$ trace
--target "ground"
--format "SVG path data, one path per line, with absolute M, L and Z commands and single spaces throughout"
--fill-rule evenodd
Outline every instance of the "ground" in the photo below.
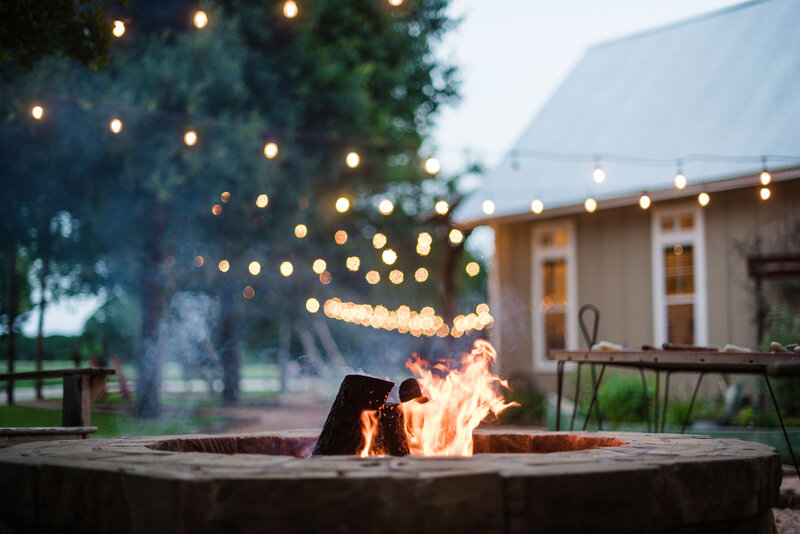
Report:
M 782 500 L 789 499 L 791 506 L 784 508 L 777 508 L 773 509 L 778 534 L 789 534 L 800 533 L 800 480 L 792 466 L 784 466 L 783 481 L 781 486 Z

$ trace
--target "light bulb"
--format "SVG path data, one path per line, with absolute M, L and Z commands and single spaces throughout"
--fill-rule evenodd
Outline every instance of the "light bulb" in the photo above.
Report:
M 112 120 L 111 121 L 109 125 L 111 131 L 116 134 L 120 132 L 122 128 L 123 124 L 121 120 L 120 120 L 116 118 Z
M 280 273 L 285 277 L 289 277 L 293 272 L 293 267 L 292 263 L 288 261 L 285 261 L 281 263 L 280 268 Z
M 355 152 L 351 152 L 347 154 L 345 159 L 347 166 L 351 168 L 354 168 L 358 166 L 360 162 L 360 156 Z
M 426 172 L 433 175 L 439 172 L 441 167 L 438 158 L 430 157 L 426 159 L 424 166 Z
M 536 199 L 531 202 L 531 211 L 536 214 L 538 214 L 542 212 L 544 208 L 542 200 Z
M 318 300 L 314 298 L 309 298 L 306 302 L 306 308 L 309 313 L 317 313 L 320 307 L 320 304 Z
M 681 190 L 685 188 L 687 184 L 687 180 L 685 176 L 681 173 L 679 172 L 675 177 L 674 182 L 677 189 Z
M 438 214 L 443 215 L 447 214 L 449 210 L 449 205 L 446 201 L 442 200 L 439 201 L 435 203 L 435 210 Z
M 704 192 L 703 192 L 698 195 L 698 203 L 702 206 L 706 206 L 710 202 L 710 198 L 708 194 Z
M 379 211 L 384 215 L 388 215 L 392 213 L 394 209 L 394 205 L 389 199 L 384 199 L 380 201 L 378 207 Z
M 591 213 L 595 211 L 597 207 L 597 203 L 595 199 L 591 198 L 589 198 L 585 201 L 584 205 L 587 212 Z
M 760 178 L 761 184 L 765 186 L 769 184 L 771 181 L 771 177 L 770 173 L 765 170 L 761 173 Z
M 605 171 L 601 168 L 600 167 L 596 167 L 593 172 L 593 179 L 597 184 L 601 183 L 605 180 L 606 176 L 606 175 Z
M 260 194 L 257 198 L 256 203 L 257 207 L 262 208 L 266 207 L 269 199 L 267 194 Z
M 766 200 L 770 198 L 771 194 L 771 192 L 769 188 L 768 187 L 764 187 L 760 189 L 760 196 L 762 200 Z
M 495 207 L 494 202 L 488 199 L 484 201 L 482 205 L 482 209 L 485 214 L 490 215 L 494 213 Z
M 283 13 L 285 17 L 289 18 L 293 18 L 297 16 L 299 10 L 297 5 L 294 0 L 287 0 L 284 4 L 283 9 Z
M 252 261 L 249 265 L 248 268 L 249 272 L 254 276 L 258 275 L 260 272 L 261 268 L 260 263 L 256 261 Z
M 195 12 L 193 19 L 193 24 L 199 29 L 204 28 L 208 23 L 208 18 L 207 13 L 201 10 Z
M 196 143 L 198 139 L 197 133 L 194 131 L 187 131 L 184 136 L 184 141 L 187 146 L 194 146 Z
M 459 229 L 453 228 L 450 232 L 448 236 L 450 242 L 454 244 L 458 244 L 462 242 L 464 238 L 463 233 Z
M 125 34 L 126 29 L 124 22 L 120 20 L 114 20 L 113 23 L 112 35 L 118 38 Z
M 642 195 L 639 200 L 639 204 L 642 209 L 645 210 L 649 208 L 651 204 L 651 200 L 649 196 L 647 195 Z
M 43 117 L 44 111 L 43 107 L 38 105 L 31 108 L 31 114 L 36 120 L 40 120 Z
M 273 142 L 270 142 L 264 145 L 264 154 L 268 159 L 272 159 L 276 157 L 278 153 L 278 148 L 277 144 Z
M 347 212 L 350 206 L 350 201 L 345 197 L 341 197 L 336 200 L 335 207 L 338 212 L 343 213 Z

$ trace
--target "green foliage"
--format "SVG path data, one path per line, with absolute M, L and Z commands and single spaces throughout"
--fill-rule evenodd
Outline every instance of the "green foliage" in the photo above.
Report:
M 800 314 L 795 314 L 787 305 L 782 305 L 770 311 L 765 321 L 765 334 L 760 346 L 761 350 L 768 350 L 770 342 L 777 341 L 783 345 L 796 344 L 800 343 Z M 771 380 L 784 419 L 800 419 L 800 390 L 796 379 L 786 378 L 779 378 Z M 762 384 L 762 396 L 764 400 L 763 404 L 771 410 L 771 400 L 768 400 L 768 393 Z
M 600 407 L 603 420 L 615 424 L 622 422 L 641 422 L 645 420 L 647 415 L 645 401 L 643 397 L 643 389 L 640 376 L 631 374 L 614 373 L 605 375 L 601 387 L 600 400 Z M 591 399 L 591 395 L 584 395 L 581 400 L 584 412 L 588 411 L 588 405 Z M 654 386 L 648 382 L 648 395 L 652 400 L 654 392 Z
M 14 0 L 0 2 L 0 18 L 3 22 L 0 26 L 0 64 L 8 60 L 27 70 L 31 69 L 37 61 L 49 56 L 61 56 L 73 59 L 85 66 L 98 70 L 108 62 L 112 39 L 112 25 L 107 15 L 107 5 L 118 9 L 127 2 L 108 0 L 101 2 L 94 0 Z
M 545 410 L 545 397 L 537 390 L 531 386 L 521 384 L 505 392 L 505 400 L 509 402 L 516 402 L 520 406 L 513 406 L 508 408 L 498 416 L 498 422 L 506 424 L 541 424 L 544 418 Z

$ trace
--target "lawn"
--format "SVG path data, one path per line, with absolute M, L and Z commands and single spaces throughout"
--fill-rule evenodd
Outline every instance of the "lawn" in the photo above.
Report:
M 140 420 L 125 412 L 101 412 L 95 411 L 92 415 L 92 425 L 98 427 L 99 431 L 91 436 L 95 437 L 111 437 L 145 435 L 164 435 L 202 432 L 219 428 L 230 420 L 221 416 L 202 414 L 192 409 L 169 409 L 157 420 Z M 61 426 L 61 409 L 55 409 L 16 405 L 14 406 L 0 405 L 0 427 L 18 427 Z

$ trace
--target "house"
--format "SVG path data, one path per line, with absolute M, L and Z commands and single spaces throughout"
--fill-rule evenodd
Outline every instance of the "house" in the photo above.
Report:
M 600 308 L 600 338 L 632 347 L 670 342 L 700 345 L 757 347 L 760 299 L 747 260 L 758 262 L 779 253 L 798 260 L 800 240 L 800 1 L 771 0 L 751 2 L 591 47 L 498 166 L 487 174 L 483 187 L 462 202 L 454 216 L 465 228 L 488 224 L 495 232 L 495 252 L 490 272 L 490 300 L 496 322 L 491 334 L 500 354 L 501 374 L 532 374 L 540 387 L 553 391 L 555 364 L 545 356 L 550 348 L 584 348 L 577 317 L 579 306 L 590 302 Z

